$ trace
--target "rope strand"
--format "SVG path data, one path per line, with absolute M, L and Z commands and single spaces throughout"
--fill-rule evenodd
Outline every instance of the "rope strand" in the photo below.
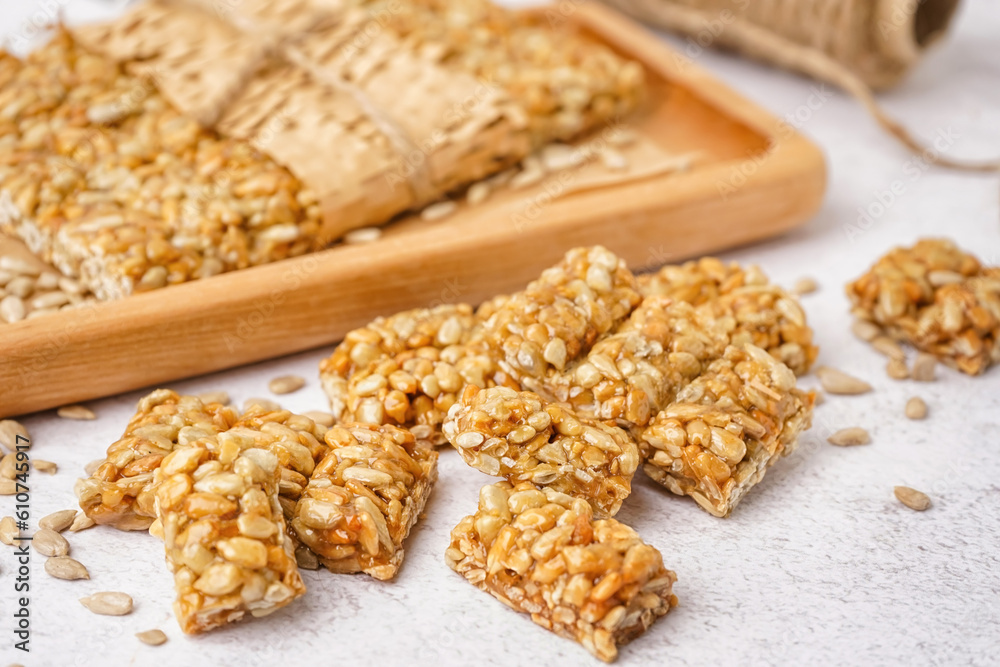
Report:
M 944 32 L 959 0 L 936 0 L 935 7 L 928 7 L 934 0 L 923 0 L 923 4 L 909 0 L 606 0 L 636 17 L 669 29 L 697 36 L 717 25 L 723 26 L 711 34 L 719 43 L 746 54 L 833 84 L 855 97 L 882 128 L 909 150 L 942 167 L 975 172 L 1000 172 L 1000 161 L 979 162 L 947 158 L 924 144 L 882 108 L 872 90 L 892 86 L 915 64 L 922 51 Z M 918 30 L 916 11 L 937 11 L 930 16 L 936 23 Z

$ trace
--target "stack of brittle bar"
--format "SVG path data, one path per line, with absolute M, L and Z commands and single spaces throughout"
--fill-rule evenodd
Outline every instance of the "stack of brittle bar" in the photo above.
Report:
M 143 398 L 123 437 L 108 448 L 107 458 L 88 479 L 79 480 L 76 489 L 82 510 L 94 521 L 125 530 L 148 530 L 164 540 L 167 562 L 174 575 L 177 597 L 174 609 L 184 632 L 199 633 L 246 616 L 264 616 L 306 593 L 294 555 L 300 541 L 315 552 L 332 572 L 365 572 L 379 579 L 393 578 L 403 559 L 403 542 L 424 507 L 436 476 L 437 451 L 405 430 L 389 426 L 358 425 L 328 429 L 303 416 L 253 405 L 241 416 L 235 409 L 161 389 Z
M 775 462 L 795 449 L 798 435 L 810 425 L 813 396 L 796 388 L 796 373 L 805 373 L 818 352 L 797 301 L 758 272 L 706 259 L 637 279 L 608 249 L 576 248 L 519 293 L 495 298 L 476 309 L 460 304 L 398 313 L 351 332 L 319 368 L 336 424 L 328 428 L 288 411 L 253 405 L 245 412 L 160 389 L 141 400 L 137 414 L 91 477 L 76 486 L 82 508 L 95 521 L 128 530 L 146 529 L 163 538 L 177 593 L 175 611 L 185 632 L 200 632 L 245 616 L 263 616 L 305 593 L 295 556 L 302 551 L 334 573 L 364 572 L 380 580 L 393 579 L 402 565 L 404 541 L 423 511 L 437 476 L 438 446 L 449 442 L 470 466 L 504 480 L 481 488 L 478 510 L 453 529 L 445 561 L 466 579 L 556 634 L 575 640 L 604 661 L 614 660 L 620 645 L 634 638 L 677 604 L 674 573 L 664 567 L 662 554 L 614 517 L 629 496 L 637 469 L 678 495 L 688 495 L 713 516 L 726 517 Z
M 814 396 L 796 388 L 796 374 L 806 373 L 818 354 L 803 312 L 793 296 L 769 282 L 762 273 L 708 258 L 636 278 L 614 254 L 600 247 L 574 249 L 520 293 L 493 299 L 475 311 L 464 305 L 405 312 L 349 333 L 333 355 L 321 363 L 321 378 L 336 416 L 407 428 L 434 442 L 448 441 L 471 467 L 506 480 L 481 489 L 479 509 L 455 527 L 445 561 L 468 580 L 551 631 L 577 641 L 602 660 L 614 660 L 619 645 L 635 637 L 677 603 L 671 589 L 676 575 L 663 567 L 661 554 L 613 517 L 629 494 L 637 468 L 676 494 L 688 495 L 714 516 L 726 517 L 775 462 L 795 449 L 798 435 L 810 425 Z

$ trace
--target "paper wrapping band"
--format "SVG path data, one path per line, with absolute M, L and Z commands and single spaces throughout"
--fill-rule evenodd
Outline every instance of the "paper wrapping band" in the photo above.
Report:
M 425 54 L 412 51 L 388 30 L 369 31 L 374 15 L 359 7 L 315 0 L 242 0 L 239 6 L 247 16 L 219 15 L 203 0 L 149 0 L 113 23 L 73 30 L 82 44 L 149 76 L 174 106 L 223 134 L 245 140 L 287 168 L 316 193 L 324 220 L 322 238 L 330 242 L 356 227 L 384 223 L 402 211 L 426 205 L 454 187 L 482 177 L 525 155 L 530 147 L 524 112 L 503 89 L 493 88 L 478 96 L 479 81 L 467 73 L 446 69 Z M 475 108 L 463 107 L 462 119 L 441 129 L 438 123 L 449 118 L 449 110 L 474 97 Z M 360 50 L 353 49 L 352 40 L 362 32 L 367 39 Z

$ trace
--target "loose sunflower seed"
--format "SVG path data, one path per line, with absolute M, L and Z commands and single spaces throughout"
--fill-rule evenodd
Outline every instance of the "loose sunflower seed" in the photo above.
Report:
M 931 499 L 925 494 L 912 488 L 904 486 L 896 486 L 894 489 L 894 495 L 900 502 L 909 508 L 918 511 L 923 511 L 929 508 L 931 504 Z
M 133 606 L 133 599 L 128 595 L 121 592 L 99 592 L 86 597 L 80 598 L 80 602 L 91 611 L 96 614 L 114 616 L 122 616 L 131 613 Z
M 634 130 L 627 128 L 618 128 L 610 133 L 607 138 L 609 143 L 616 146 L 627 146 L 637 141 L 638 135 Z
M 370 243 L 378 240 L 382 235 L 382 230 L 377 227 L 362 227 L 348 232 L 344 235 L 343 240 L 346 244 L 359 244 Z
M 12 453 L 8 453 L 0 459 L 0 478 L 11 480 L 15 480 L 17 476 L 16 461 L 16 454 Z
M 792 289 L 793 293 L 800 296 L 815 292 L 818 288 L 818 284 L 816 280 L 810 277 L 802 277 L 796 281 Z
M 819 378 L 824 390 L 831 394 L 840 395 L 856 395 L 866 393 L 872 390 L 872 386 L 866 382 L 830 367 L 822 366 L 816 369 L 816 373 Z
M 31 277 L 21 276 L 14 279 L 7 284 L 5 288 L 9 294 L 23 300 L 30 296 L 34 291 L 35 282 Z
M 106 462 L 106 459 L 94 459 L 86 464 L 84 468 L 85 473 L 89 476 L 92 476 L 95 471 L 102 465 Z
M 497 174 L 489 178 L 486 182 L 494 189 L 503 187 L 509 184 L 513 177 L 518 173 L 518 169 L 516 167 L 512 167 Z
M 14 420 L 2 420 L 0 423 L 0 443 L 11 452 L 15 451 L 18 444 L 23 446 L 31 443 L 27 429 L 20 423 Z M 20 440 L 17 436 L 21 436 Z
M 84 288 L 78 283 L 72 279 L 64 276 L 58 280 L 58 286 L 61 291 L 69 295 L 82 295 L 84 292 Z
M 31 301 L 32 310 L 43 310 L 56 308 L 69 303 L 69 297 L 65 293 L 58 291 L 54 291 L 35 296 Z
M 228 393 L 224 391 L 214 391 L 210 392 L 206 392 L 196 395 L 203 404 L 216 403 L 227 405 L 230 403 L 230 398 Z
M 935 380 L 935 372 L 937 361 L 933 355 L 921 352 L 917 356 L 913 364 L 911 372 L 911 378 L 917 381 L 928 382 Z
M 162 630 L 156 629 L 149 630 L 136 633 L 135 636 L 143 643 L 152 646 L 158 646 L 164 644 L 168 639 L 166 635 Z
M 81 405 L 71 405 L 60 407 L 57 411 L 57 415 L 62 418 L 77 420 L 92 420 L 96 419 L 96 415 L 92 410 Z
M 90 577 L 87 568 L 73 558 L 63 556 L 46 559 L 44 567 L 47 573 L 51 576 L 59 579 L 70 580 L 89 579 Z
M 0 478 L 0 496 L 9 496 L 17 493 L 17 483 L 13 480 L 5 478 Z
M 454 213 L 457 209 L 457 205 L 454 201 L 446 200 L 431 205 L 423 209 L 420 214 L 421 219 L 428 221 L 433 221 L 442 219 Z
M 839 430 L 828 437 L 827 439 L 829 443 L 838 446 L 854 446 L 870 444 L 870 437 L 868 433 L 865 429 L 858 427 L 850 427 Z
M 852 325 L 851 329 L 855 336 L 865 341 L 871 341 L 882 334 L 880 327 L 870 321 L 864 320 L 855 320 Z
M 928 409 L 924 400 L 919 397 L 912 397 L 907 402 L 905 408 L 905 413 L 906 417 L 912 420 L 923 420 L 927 415 Z
M 37 288 L 43 290 L 54 290 L 58 285 L 60 276 L 58 274 L 50 272 L 44 272 L 37 277 L 36 286 Z
M 70 532 L 78 532 L 94 526 L 96 522 L 84 513 L 80 512 L 76 516 L 73 522 L 69 528 Z
M 23 320 L 26 315 L 26 309 L 23 300 L 18 296 L 13 294 L 9 294 L 0 299 L 0 317 L 4 322 L 11 323 L 17 322 Z
M 296 549 L 295 554 L 297 564 L 299 568 L 307 570 L 319 570 L 319 562 L 315 553 L 307 547 L 301 546 Z
M 51 474 L 55 474 L 57 472 L 58 468 L 57 464 L 50 461 L 39 459 L 32 459 L 32 465 L 37 471 Z
M 601 160 L 606 169 L 613 171 L 624 171 L 628 169 L 629 165 L 628 159 L 619 151 L 608 148 L 601 152 Z
M 322 411 L 310 411 L 302 413 L 317 424 L 328 427 L 332 427 L 335 422 L 334 416 L 330 413 Z
M 875 350 L 892 359 L 905 360 L 905 355 L 903 348 L 894 340 L 886 336 L 878 335 L 870 341 Z
M 39 527 L 60 533 L 70 527 L 73 523 L 78 513 L 77 510 L 68 509 L 51 513 L 39 520 Z
M 296 375 L 287 375 L 272 379 L 269 383 L 268 387 L 272 393 L 280 395 L 291 393 L 297 391 L 306 385 L 305 379 Z
M 541 182 L 545 176 L 545 171 L 541 168 L 530 169 L 526 168 L 518 173 L 511 179 L 509 184 L 512 189 L 522 189 L 530 187 Z
M 6 545 L 12 545 L 19 540 L 20 533 L 14 518 L 10 516 L 5 516 L 0 521 L 0 542 Z
M 0 257 L 0 269 L 25 276 L 38 276 L 41 272 L 41 268 L 35 264 L 15 255 L 5 255 Z
M 43 555 L 51 557 L 65 556 L 69 553 L 70 547 L 69 543 L 64 537 L 54 530 L 47 528 L 41 528 L 33 534 L 31 542 L 36 551 Z
M 542 164 L 548 172 L 557 172 L 574 167 L 579 166 L 583 160 L 578 150 L 573 147 L 566 144 L 558 143 L 553 143 L 544 147 L 541 151 L 539 156 Z
M 32 310 L 27 314 L 26 319 L 29 320 L 48 315 L 56 311 L 56 309 L 39 309 L 35 310 Z
M 909 372 L 904 359 L 890 358 L 887 363 L 886 370 L 888 376 L 893 379 L 902 380 L 909 377 Z
M 244 402 L 243 407 L 244 412 L 248 410 L 253 406 L 256 405 L 268 411 L 280 411 L 281 409 L 279 404 L 269 399 L 252 397 L 254 398 L 249 398 Z
M 467 203 L 471 206 L 477 205 L 485 201 L 490 195 L 492 191 L 491 185 L 485 181 L 481 181 L 470 186 L 466 194 Z

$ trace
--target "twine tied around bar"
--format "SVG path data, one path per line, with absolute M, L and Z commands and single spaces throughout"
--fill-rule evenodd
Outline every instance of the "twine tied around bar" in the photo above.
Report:
M 635 17 L 660 27 L 698 37 L 700 46 L 717 43 L 742 53 L 838 86 L 859 100 L 878 124 L 910 150 L 934 164 L 960 170 L 984 172 L 1000 171 L 1000 161 L 976 162 L 950 159 L 927 147 L 880 106 L 873 92 L 896 84 L 917 62 L 926 50 L 944 35 L 961 0 L 605 0 Z

